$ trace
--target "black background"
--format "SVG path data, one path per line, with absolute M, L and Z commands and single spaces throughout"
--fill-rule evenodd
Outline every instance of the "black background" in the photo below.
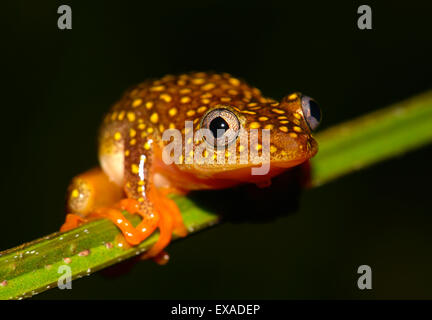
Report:
M 2 83 L 0 126 L 2 148 L 0 249 L 6 249 L 58 230 L 64 219 L 64 195 L 68 183 L 73 176 L 97 164 L 96 133 L 103 114 L 127 87 L 148 78 L 195 70 L 212 70 L 231 73 L 260 88 L 265 95 L 277 98 L 298 90 L 316 98 L 322 106 L 324 119 L 321 129 L 383 107 L 431 88 L 432 69 L 430 59 L 432 53 L 430 7 L 427 2 L 412 1 L 370 2 L 373 14 L 373 31 L 357 29 L 357 7 L 364 2 L 333 2 L 285 1 L 245 2 L 199 1 L 171 4 L 166 2 L 88 1 L 15 1 L 2 4 Z M 346 177 L 303 194 L 299 211 L 265 223 L 227 223 L 170 245 L 171 262 L 162 268 L 148 261 L 141 263 L 124 276 L 112 279 L 96 274 L 73 283 L 73 290 L 50 290 L 36 298 L 172 298 L 278 299 L 289 298 L 432 298 L 432 282 L 430 184 L 432 150 L 430 146 Z M 357 267 L 363 264 L 371 265 L 373 272 L 373 290 L 361 291 L 357 288 Z M 73 30 L 57 29 L 57 9 L 60 4 L 70 4 L 73 12 Z

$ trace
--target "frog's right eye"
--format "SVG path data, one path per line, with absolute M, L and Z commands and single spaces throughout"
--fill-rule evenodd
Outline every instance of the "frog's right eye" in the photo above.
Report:
M 236 115 L 232 112 L 224 108 L 219 108 L 211 111 L 206 115 L 202 121 L 201 128 L 210 130 L 211 139 L 206 139 L 206 142 L 213 146 L 223 146 L 229 144 L 237 138 L 238 132 L 240 128 L 240 123 Z
M 321 110 L 317 102 L 311 98 L 307 96 L 302 96 L 302 97 L 301 101 L 303 114 L 307 124 L 311 130 L 316 130 L 316 129 L 319 125 L 321 121 Z

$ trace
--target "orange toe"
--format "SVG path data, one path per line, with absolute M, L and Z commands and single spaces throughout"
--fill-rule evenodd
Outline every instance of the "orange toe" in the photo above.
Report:
M 160 265 L 164 265 L 168 263 L 170 258 L 169 254 L 166 251 L 162 250 L 161 252 L 151 259 L 155 262 Z M 145 255 L 144 257 L 140 257 L 140 259 L 145 259 Z
M 91 216 L 96 216 L 100 218 L 106 218 L 111 220 L 122 232 L 124 236 L 126 241 L 131 245 L 136 245 L 140 243 L 144 240 L 156 229 L 158 219 L 154 214 L 152 218 L 143 219 L 137 227 L 135 228 L 129 220 L 125 218 L 121 211 L 117 209 L 111 208 L 100 208 L 95 211 Z
M 172 217 L 166 214 L 160 217 L 159 226 L 158 224 L 159 232 L 159 237 L 157 241 L 150 249 L 150 250 L 143 254 L 143 259 L 149 258 L 153 258 L 160 254 L 163 250 L 170 242 L 172 237 L 173 223 Z
M 66 217 L 64 224 L 61 226 L 60 231 L 61 232 L 69 231 L 69 230 L 73 229 L 86 222 L 87 222 L 87 220 L 76 214 L 67 214 Z

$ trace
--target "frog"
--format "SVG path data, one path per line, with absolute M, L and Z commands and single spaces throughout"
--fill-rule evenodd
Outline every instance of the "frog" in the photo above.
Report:
M 263 187 L 270 185 L 272 178 L 290 169 L 308 162 L 318 151 L 318 144 L 313 135 L 321 120 L 321 109 L 315 100 L 298 92 L 288 94 L 279 101 L 263 95 L 259 89 L 228 73 L 206 72 L 193 72 L 177 75 L 167 75 L 159 79 L 150 79 L 128 89 L 103 118 L 99 133 L 98 148 L 99 166 L 77 176 L 70 183 L 67 194 L 67 215 L 60 231 L 66 231 L 93 220 L 104 218 L 111 220 L 120 230 L 128 245 L 136 246 L 158 230 L 159 236 L 155 244 L 142 255 L 143 259 L 156 259 L 162 255 L 166 257 L 165 249 L 171 241 L 173 234 L 184 238 L 188 233 L 179 208 L 170 195 L 177 194 L 186 195 L 192 191 L 230 188 L 240 185 L 250 183 Z M 124 216 L 123 211 L 139 215 L 142 219 L 136 227 Z M 260 130 L 267 133 L 265 140 L 263 133 L 253 140 L 249 134 Z M 268 169 L 258 174 L 253 174 L 254 169 L 262 168 L 265 163 Z M 260 163 L 256 161 L 260 152 L 267 155 Z M 166 140 L 166 132 L 178 133 Z M 195 161 L 194 154 L 200 154 L 199 161 Z M 244 158 L 244 151 L 250 151 Z M 206 134 L 198 134 L 201 129 Z M 171 152 L 166 151 L 169 145 Z M 203 145 L 209 147 L 199 149 Z

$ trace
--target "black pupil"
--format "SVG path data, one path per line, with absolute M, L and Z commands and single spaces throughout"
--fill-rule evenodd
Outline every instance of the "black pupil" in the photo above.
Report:
M 215 137 L 218 138 L 222 136 L 229 128 L 229 126 L 227 122 L 221 117 L 215 117 L 210 123 L 209 128 Z
M 311 116 L 317 120 L 319 123 L 321 120 L 321 113 L 320 108 L 317 103 L 313 100 L 311 99 L 309 102 Z

